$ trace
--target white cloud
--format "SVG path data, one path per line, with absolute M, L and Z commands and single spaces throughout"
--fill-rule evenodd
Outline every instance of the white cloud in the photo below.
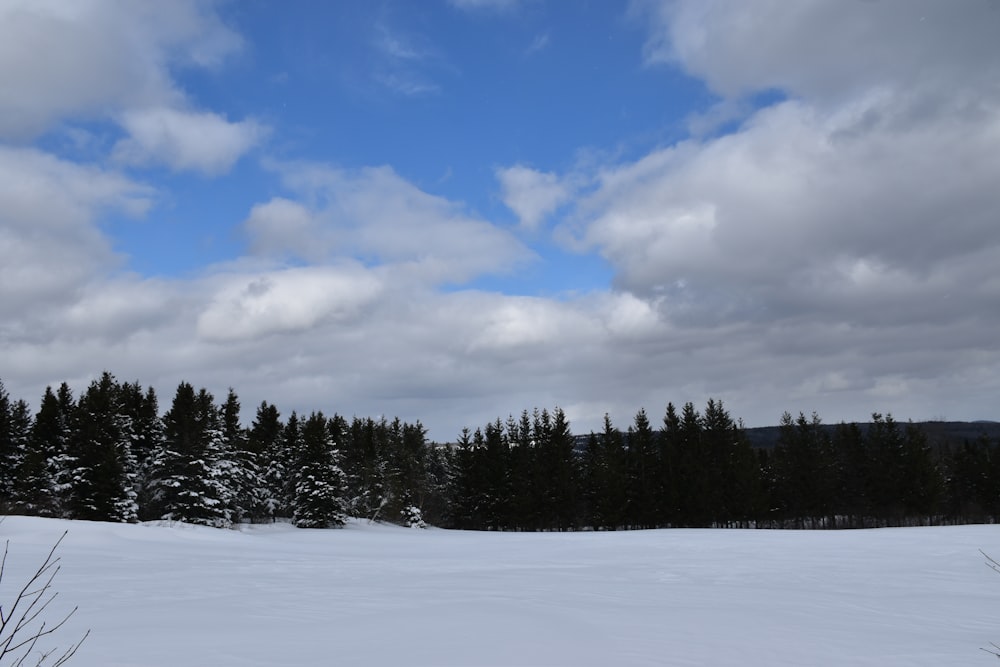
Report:
M 0 261 L 4 278 L 0 283 L 0 309 L 7 313 L 22 312 L 40 313 L 52 305 L 72 298 L 72 294 L 93 277 L 103 275 L 118 264 L 118 259 L 107 240 L 96 228 L 97 218 L 106 211 L 117 211 L 130 216 L 141 216 L 151 203 L 152 190 L 114 172 L 69 163 L 34 149 L 19 149 L 0 146 Z M 10 318 L 11 325 L 21 318 Z
M 335 244 L 334 230 L 324 225 L 322 218 L 301 203 L 282 197 L 276 197 L 265 203 L 254 205 L 251 210 L 250 215 L 244 224 L 246 233 L 251 240 L 251 249 L 255 254 L 283 257 L 289 256 L 312 261 L 324 261 Z
M 573 192 L 555 173 L 541 172 L 522 165 L 514 166 L 495 170 L 501 186 L 505 205 L 518 215 L 522 226 L 529 229 L 536 229 L 551 214 L 568 201 Z
M 251 119 L 233 123 L 216 113 L 183 111 L 161 107 L 126 111 L 122 116 L 122 124 L 129 136 L 117 143 L 113 151 L 113 159 L 125 164 L 138 165 L 162 163 L 175 170 L 195 170 L 211 176 L 227 172 L 240 157 L 255 146 L 266 133 L 267 129 Z
M 212 10 L 212 3 L 199 0 L 179 0 L 166 3 L 138 3 L 119 0 L 89 0 L 85 2 L 61 2 L 57 0 L 9 1 L 0 4 L 0 91 L 0 138 L 27 138 L 41 133 L 59 121 L 84 117 L 102 117 L 119 109 L 180 104 L 185 96 L 177 88 L 170 73 L 171 64 L 188 64 L 201 67 L 214 67 L 242 47 L 240 37 L 223 25 Z
M 638 14 L 649 19 L 652 27 L 645 49 L 647 61 L 675 63 L 705 81 L 714 90 L 729 98 L 767 89 L 779 89 L 815 100 L 843 100 L 872 88 L 889 84 L 903 88 L 963 89 L 971 81 L 992 88 L 1000 69 L 996 53 L 996 35 L 1000 27 L 1000 14 L 994 3 L 972 0 L 944 3 L 933 0 L 892 0 L 843 2 L 812 0 L 790 3 L 780 0 L 640 0 L 632 4 Z
M 319 257 L 347 256 L 394 266 L 428 283 L 463 282 L 479 275 L 510 271 L 533 258 L 532 252 L 509 233 L 465 213 L 460 205 L 422 191 L 387 167 L 369 168 L 354 171 L 336 170 L 319 164 L 277 165 L 287 186 L 301 198 L 300 202 L 280 198 L 254 208 L 245 227 L 258 254 L 282 256 L 290 253 L 298 258 L 314 260 Z
M 380 281 L 371 273 L 357 266 L 346 265 L 334 267 L 308 267 L 277 270 L 255 275 L 223 275 L 217 279 L 221 284 L 215 288 L 213 300 L 197 320 L 198 335 L 209 341 L 224 341 L 261 338 L 273 334 L 288 334 L 316 328 L 328 320 L 346 322 L 381 292 Z

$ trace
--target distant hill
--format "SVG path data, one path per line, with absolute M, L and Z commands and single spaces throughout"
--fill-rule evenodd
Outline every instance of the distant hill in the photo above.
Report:
M 988 421 L 960 422 L 936 421 L 914 422 L 914 424 L 927 435 L 929 443 L 933 446 L 945 444 L 959 444 L 967 440 L 971 441 L 983 436 L 994 442 L 1000 441 L 1000 422 Z M 778 442 L 780 427 L 776 426 L 749 428 L 745 430 L 752 446 L 756 448 L 773 448 Z M 832 434 L 839 424 L 823 424 L 823 428 L 827 430 Z M 865 431 L 871 423 L 858 423 L 859 427 Z M 900 422 L 901 426 L 905 427 L 911 422 Z
M 960 444 L 965 441 L 971 441 L 983 436 L 994 442 L 1000 442 L 1000 422 L 981 420 L 983 421 L 963 422 L 941 421 L 913 422 L 927 435 L 929 443 L 933 446 L 948 444 Z M 744 429 L 753 448 L 770 449 L 777 444 L 780 432 L 780 426 L 769 426 Z M 590 433 L 575 435 L 575 446 L 578 451 L 585 450 Z M 823 424 L 822 428 L 826 429 L 831 435 L 839 424 Z M 863 432 L 871 423 L 858 423 Z M 905 427 L 911 422 L 900 422 L 901 426 Z

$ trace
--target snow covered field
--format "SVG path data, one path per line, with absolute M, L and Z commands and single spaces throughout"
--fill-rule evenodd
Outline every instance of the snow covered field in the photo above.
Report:
M 827 532 L 685 530 L 559 534 L 498 534 L 406 529 L 355 522 L 343 530 L 305 531 L 278 524 L 227 531 L 188 526 L 121 525 L 9 517 L 0 526 L 0 535 L 12 543 L 3 587 L 5 608 L 14 582 L 19 584 L 66 528 L 70 532 L 59 552 L 63 567 L 55 582 L 62 611 L 79 604 L 80 612 L 58 635 L 63 648 L 89 627 L 93 633 L 70 663 L 75 667 L 155 666 L 412 665 L 795 665 L 994 665 L 995 659 L 978 649 L 1000 639 L 1000 576 L 986 568 L 978 549 L 1000 556 L 1000 527 L 979 526 Z

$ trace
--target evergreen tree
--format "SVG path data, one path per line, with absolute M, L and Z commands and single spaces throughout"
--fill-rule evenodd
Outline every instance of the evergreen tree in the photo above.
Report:
M 219 415 L 222 431 L 222 438 L 220 455 L 214 466 L 219 483 L 224 495 L 223 501 L 231 513 L 231 521 L 238 522 L 251 519 L 255 509 L 258 505 L 263 482 L 257 456 L 250 446 L 248 431 L 242 427 L 240 419 L 240 402 L 234 390 L 230 387 L 225 401 L 219 409 Z
M 45 389 L 39 410 L 31 427 L 27 449 L 17 471 L 16 486 L 17 510 L 30 515 L 56 517 L 61 515 L 61 495 L 59 486 L 57 466 L 66 450 L 69 437 L 68 415 L 63 414 L 59 399 L 50 386 Z
M 302 425 L 301 442 L 296 463 L 296 483 L 294 495 L 293 520 L 296 526 L 306 528 L 326 528 L 343 525 L 346 521 L 344 497 L 345 490 L 344 475 L 338 464 L 338 453 L 334 447 L 327 420 L 321 412 L 314 412 Z
M 297 412 L 293 410 L 282 431 L 279 456 L 282 463 L 281 468 L 286 472 L 280 480 L 280 486 L 277 490 L 280 510 L 279 515 L 291 518 L 293 513 L 295 491 L 297 483 L 298 463 L 302 443 L 301 438 L 302 421 L 298 417 Z
M 499 530 L 507 527 L 510 514 L 511 484 L 510 467 L 510 442 L 499 419 L 494 422 L 487 424 L 483 433 L 483 447 L 476 450 L 481 457 L 483 480 L 482 510 L 486 529 Z
M 863 433 L 856 423 L 847 424 L 841 423 L 835 428 L 833 439 L 833 448 L 836 458 L 835 468 L 837 479 L 834 510 L 834 514 L 845 518 L 841 525 L 857 528 L 866 527 L 866 519 L 872 516 L 872 502 L 870 498 L 870 481 L 873 477 L 872 462 Z
M 0 380 L 0 512 L 8 512 L 13 504 L 14 494 L 15 473 L 18 463 L 17 449 L 13 435 L 12 418 L 12 406 L 9 395 Z
M 248 436 L 247 444 L 252 457 L 258 461 L 259 484 L 253 495 L 251 514 L 251 521 L 273 520 L 276 516 L 286 516 L 290 515 L 284 493 L 285 481 L 289 473 L 282 438 L 284 426 L 280 420 L 280 414 L 276 407 L 264 401 L 258 408 Z
M 675 437 L 675 443 L 677 454 L 677 494 L 678 504 L 677 521 L 680 526 L 699 527 L 710 525 L 710 514 L 706 500 L 709 486 L 708 469 L 711 463 L 702 441 L 702 420 L 700 414 L 691 402 L 687 402 L 682 408 L 678 430 Z
M 579 491 L 580 479 L 579 465 L 574 446 L 574 439 L 570 429 L 570 425 L 563 410 L 557 407 L 549 420 L 547 412 L 543 411 L 541 419 L 535 429 L 541 432 L 536 436 L 542 492 L 541 498 L 544 520 L 543 526 L 550 529 L 567 530 L 577 525 L 581 504 Z
M 196 394 L 192 385 L 182 381 L 177 389 L 170 409 L 164 416 L 164 440 L 161 449 L 155 454 L 152 462 L 149 481 L 151 513 L 162 519 L 222 527 L 231 526 L 231 513 L 226 504 L 228 489 L 224 487 L 218 463 L 223 453 L 223 434 L 219 414 L 211 394 L 203 388 Z
M 446 527 L 453 526 L 455 522 L 454 514 L 455 490 L 457 480 L 456 463 L 456 450 L 450 446 L 430 443 L 427 448 L 425 463 L 425 491 L 421 508 L 423 518 L 432 525 Z
M 901 465 L 905 482 L 902 500 L 904 511 L 908 517 L 916 517 L 930 521 L 937 514 L 941 513 L 944 493 L 944 477 L 923 431 L 911 423 L 904 428 Z
M 818 519 L 832 516 L 836 489 L 836 467 L 830 439 L 819 417 L 815 412 L 809 420 L 802 412 L 794 421 L 790 413 L 786 412 L 782 415 L 779 427 L 779 439 L 773 455 L 774 486 L 773 497 L 776 512 L 781 519 L 792 521 L 799 527 L 815 527 Z
M 524 409 L 518 422 L 511 414 L 505 424 L 505 434 L 509 447 L 508 463 L 509 497 L 506 506 L 506 516 L 500 521 L 504 527 L 523 530 L 537 530 L 542 522 L 544 485 L 538 459 L 538 435 L 533 430 L 531 416 Z M 536 423 L 541 419 L 536 409 Z
M 605 414 L 603 431 L 600 435 L 591 434 L 584 457 L 584 469 L 585 491 L 588 509 L 588 522 L 592 527 L 615 530 L 624 526 L 627 515 L 627 475 L 622 433 L 613 426 L 609 415 Z
M 104 372 L 100 378 L 91 383 L 79 399 L 72 422 L 72 434 L 69 445 L 69 455 L 72 467 L 70 475 L 70 518 L 111 521 L 133 521 L 137 520 L 136 467 L 131 451 L 129 419 L 124 410 L 120 386 L 110 372 Z
M 657 483 L 656 487 L 657 507 L 657 524 L 663 526 L 675 526 L 680 522 L 681 503 L 680 494 L 684 486 L 684 480 L 680 475 L 680 461 L 682 440 L 680 419 L 672 402 L 668 402 L 663 420 L 663 425 L 657 441 Z
M 902 498 L 905 481 L 903 465 L 903 438 L 898 424 L 890 414 L 884 416 L 874 412 L 872 423 L 865 434 L 866 446 L 871 458 L 871 464 L 867 481 L 869 494 L 873 504 L 874 517 L 880 525 L 902 525 L 904 513 Z
M 149 514 L 149 474 L 154 455 L 162 447 L 164 434 L 162 422 L 159 415 L 158 401 L 155 390 L 151 387 L 144 391 L 138 382 L 122 384 L 120 388 L 124 415 L 126 420 L 130 452 L 136 471 L 134 482 L 140 518 L 144 520 L 158 518 Z
M 656 449 L 656 437 L 644 409 L 640 409 L 626 435 L 626 464 L 628 476 L 627 489 L 628 525 L 635 528 L 652 528 L 657 526 L 656 511 L 657 502 L 656 493 L 657 478 Z
M 478 448 L 482 447 L 483 439 L 481 430 L 477 429 L 474 437 L 466 427 L 461 433 L 456 444 L 454 467 L 454 489 L 451 502 L 452 527 L 463 529 L 481 529 L 485 527 L 485 520 L 482 514 L 482 497 L 485 484 L 480 463 L 481 458 Z

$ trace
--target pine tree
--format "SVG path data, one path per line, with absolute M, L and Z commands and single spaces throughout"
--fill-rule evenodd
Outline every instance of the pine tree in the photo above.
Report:
M 591 434 L 584 457 L 584 474 L 588 512 L 588 522 L 592 527 L 613 530 L 624 527 L 627 514 L 627 476 L 622 434 L 613 425 L 609 415 L 605 414 L 603 431 L 599 434 Z
M 484 483 L 480 462 L 480 456 L 477 448 L 482 446 L 483 438 L 481 430 L 477 429 L 474 437 L 468 428 L 464 428 L 457 441 L 454 459 L 454 488 L 451 498 L 451 525 L 456 528 L 465 529 L 483 529 L 485 525 L 481 507 Z
M 250 520 L 258 504 L 263 482 L 257 455 L 250 447 L 248 431 L 242 427 L 240 419 L 240 402 L 234 390 L 229 388 L 226 400 L 220 408 L 219 413 L 222 431 L 222 439 L 219 458 L 215 462 L 214 470 L 224 494 L 223 501 L 231 513 L 231 519 L 235 522 Z
M 302 424 L 301 443 L 296 461 L 296 481 L 293 508 L 293 520 L 296 526 L 304 528 L 326 528 L 344 525 L 346 521 L 344 498 L 345 489 L 343 472 L 338 464 L 338 454 L 333 444 L 328 422 L 321 412 L 315 412 Z
M 656 459 L 656 438 L 644 409 L 640 409 L 634 419 L 634 423 L 627 433 L 625 442 L 627 446 L 626 464 L 628 475 L 627 489 L 628 493 L 628 515 L 627 522 L 630 526 L 638 528 L 656 528 L 656 474 L 657 470 Z
M 677 456 L 677 474 L 678 522 L 680 526 L 695 527 L 703 527 L 711 524 L 706 501 L 708 482 L 707 470 L 710 462 L 702 442 L 702 420 L 700 414 L 691 402 L 686 402 L 682 408 L 678 432 L 676 436 Z
M 91 383 L 79 399 L 72 421 L 72 434 L 69 445 L 69 457 L 71 461 L 70 486 L 70 517 L 91 520 L 116 521 L 134 521 L 138 518 L 135 486 L 136 466 L 130 450 L 130 424 L 124 409 L 120 387 L 112 374 L 105 371 L 100 378 Z
M 68 415 L 63 414 L 59 399 L 50 387 L 46 388 L 28 438 L 28 447 L 17 471 L 16 494 L 18 510 L 29 515 L 56 517 L 61 515 L 61 496 L 57 477 L 58 471 L 56 467 L 67 447 L 69 436 Z
M 541 463 L 542 478 L 548 481 L 544 487 L 546 491 L 543 500 L 547 518 L 546 527 L 561 530 L 567 530 L 577 525 L 581 501 L 579 493 L 580 478 L 579 465 L 575 449 L 575 443 L 568 420 L 563 410 L 557 407 L 549 420 L 544 410 L 541 424 L 546 436 L 540 439 L 539 455 Z
M 164 416 L 164 439 L 161 449 L 155 454 L 152 462 L 149 481 L 151 513 L 160 518 L 219 527 L 228 527 L 231 523 L 231 512 L 225 503 L 228 489 L 224 486 L 218 463 L 222 455 L 223 435 L 218 411 L 211 394 L 203 388 L 196 394 L 192 385 L 182 381 L 176 392 L 171 408 Z
M 511 493 L 510 460 L 510 442 L 499 418 L 495 422 L 487 424 L 483 433 L 483 447 L 476 449 L 481 458 L 483 487 L 481 508 L 487 529 L 500 530 L 509 525 Z
M 678 525 L 680 513 L 680 494 L 684 482 L 679 473 L 679 462 L 681 450 L 681 424 L 674 405 L 668 401 L 663 420 L 663 425 L 657 440 L 657 484 L 656 488 L 657 504 L 657 524 L 663 526 L 673 526 Z
M 164 434 L 162 422 L 159 415 L 158 401 L 155 390 L 151 387 L 144 391 L 138 382 L 122 384 L 120 388 L 124 413 L 127 418 L 129 446 L 136 470 L 135 485 L 140 518 L 144 520 L 155 518 L 148 513 L 149 491 L 148 487 L 150 468 L 154 455 L 162 446 Z
M 8 512 L 13 504 L 15 473 L 18 463 L 18 457 L 12 431 L 12 406 L 9 395 L 0 380 L 0 512 Z
M 264 401 L 258 408 L 248 436 L 247 444 L 251 456 L 258 463 L 258 484 L 252 495 L 250 514 L 251 521 L 273 520 L 278 516 L 288 516 L 287 506 L 283 504 L 283 492 L 285 480 L 288 474 L 282 443 L 282 434 L 284 426 L 280 420 L 280 414 L 276 407 Z

